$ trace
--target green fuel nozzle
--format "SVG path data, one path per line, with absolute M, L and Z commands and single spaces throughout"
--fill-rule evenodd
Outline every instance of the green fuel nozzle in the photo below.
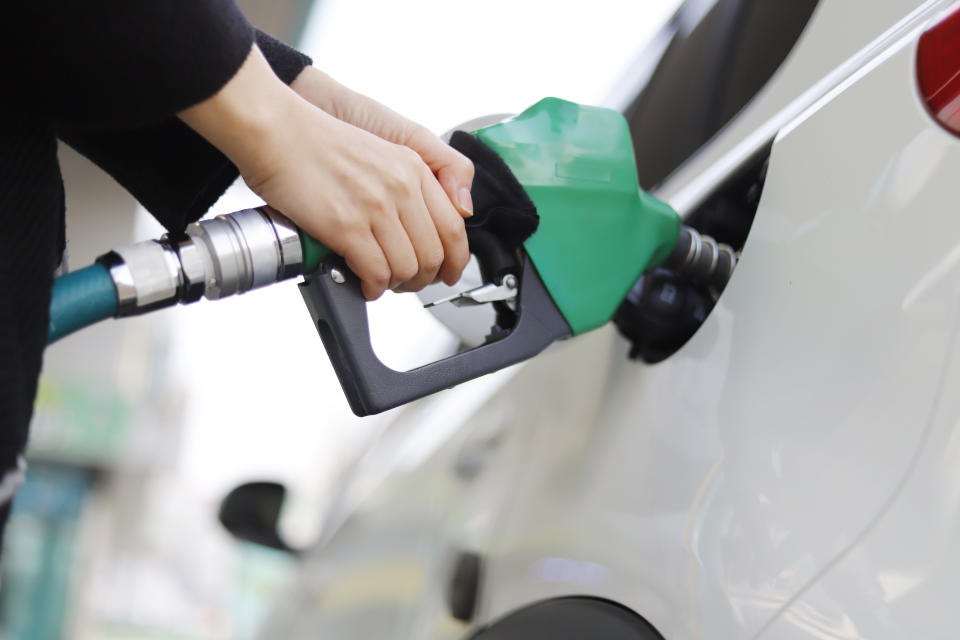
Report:
M 479 245 L 480 235 L 468 236 L 482 274 L 494 281 L 454 297 L 449 301 L 472 304 L 493 301 L 498 320 L 484 344 L 410 371 L 394 371 L 379 361 L 370 344 L 366 313 L 359 281 L 334 259 L 324 262 L 299 287 L 353 411 L 359 416 L 377 413 L 530 358 L 555 341 L 594 329 L 610 321 L 630 289 L 642 274 L 659 266 L 674 252 L 683 225 L 672 208 L 638 189 L 633 146 L 625 119 L 615 111 L 547 98 L 511 119 L 472 132 L 502 160 L 539 212 L 539 225 L 518 250 Z
M 608 109 L 582 105 L 555 98 L 545 98 L 510 120 L 481 129 L 474 134 L 496 151 L 505 161 L 537 207 L 541 226 L 523 245 L 550 294 L 575 335 L 598 327 L 609 321 L 631 287 L 644 272 L 660 265 L 670 254 L 676 244 L 682 224 L 678 215 L 667 205 L 639 189 L 633 145 L 627 124 L 621 113 Z
M 298 229 L 302 253 L 302 265 L 301 272 L 306 275 L 317 269 L 323 259 L 329 256 L 331 252 L 328 248 L 310 236 L 301 229 Z

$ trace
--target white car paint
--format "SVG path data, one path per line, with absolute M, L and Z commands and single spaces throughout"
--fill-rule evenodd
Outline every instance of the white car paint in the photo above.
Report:
M 687 211 L 760 142 L 754 131 L 777 133 L 760 208 L 735 275 L 703 327 L 681 351 L 655 367 L 627 361 L 627 345 L 610 326 L 559 345 L 509 373 L 439 438 L 424 418 L 436 404 L 456 402 L 457 390 L 411 406 L 358 467 L 341 496 L 341 517 L 314 551 L 262 634 L 266 638 L 464 638 L 471 628 L 450 618 L 444 598 L 456 550 L 478 551 L 487 562 L 475 625 L 490 623 L 526 604 L 561 595 L 594 595 L 620 602 L 645 617 L 669 640 L 751 638 L 848 639 L 956 638 L 955 594 L 960 592 L 960 396 L 960 345 L 956 340 L 960 288 L 959 141 L 935 124 L 918 101 L 914 75 L 916 41 L 923 28 L 952 2 L 823 0 L 796 50 L 761 96 L 666 184 L 662 193 Z M 400 453 L 420 438 L 414 462 Z

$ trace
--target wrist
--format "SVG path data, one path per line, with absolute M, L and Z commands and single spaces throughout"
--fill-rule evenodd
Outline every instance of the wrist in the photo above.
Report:
M 287 114 L 294 107 L 293 102 L 299 100 L 295 93 L 275 75 L 258 47 L 254 44 L 247 58 L 233 77 L 213 96 L 180 112 L 178 117 L 219 149 L 244 172 L 246 167 L 253 165 L 265 149 L 264 142 L 270 139 L 285 120 Z

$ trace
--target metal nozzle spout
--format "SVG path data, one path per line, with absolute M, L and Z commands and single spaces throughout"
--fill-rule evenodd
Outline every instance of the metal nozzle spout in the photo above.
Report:
M 726 244 L 719 243 L 712 237 L 700 234 L 695 228 L 683 226 L 674 249 L 662 266 L 689 281 L 707 286 L 714 291 L 721 291 L 729 280 L 737 263 L 738 257 L 733 248 Z

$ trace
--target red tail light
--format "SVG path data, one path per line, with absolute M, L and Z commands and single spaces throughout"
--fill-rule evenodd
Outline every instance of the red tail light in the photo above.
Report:
M 947 16 L 921 36 L 917 56 L 917 71 L 920 93 L 925 105 L 938 122 L 953 133 L 960 135 L 960 6 L 955 6 Z

